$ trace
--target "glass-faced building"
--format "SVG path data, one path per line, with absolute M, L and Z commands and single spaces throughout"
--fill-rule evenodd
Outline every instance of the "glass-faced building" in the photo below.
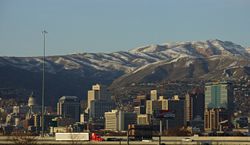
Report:
M 206 83 L 205 88 L 205 108 L 208 109 L 219 108 L 230 109 L 232 106 L 233 91 L 232 84 L 228 82 L 218 82 L 216 83 Z

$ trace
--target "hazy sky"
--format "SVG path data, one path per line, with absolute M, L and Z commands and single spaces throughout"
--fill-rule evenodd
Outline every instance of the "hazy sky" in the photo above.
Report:
M 43 46 L 41 33 L 42 29 L 48 30 L 47 41 L 47 55 L 56 55 L 87 52 L 102 52 L 125 51 L 137 47 L 149 44 L 159 44 L 167 42 L 178 41 L 217 39 L 232 41 L 241 45 L 250 47 L 250 0 L 154 0 L 58 0 L 0 0 L 0 56 L 35 56 L 42 55 L 42 50 Z

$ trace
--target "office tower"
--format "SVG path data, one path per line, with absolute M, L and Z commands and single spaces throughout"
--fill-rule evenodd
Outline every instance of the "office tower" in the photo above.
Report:
M 222 108 L 229 109 L 227 110 L 232 111 L 233 103 L 233 88 L 231 83 L 227 82 L 218 82 L 214 83 L 206 83 L 205 88 L 205 109 Z
M 137 124 L 140 125 L 149 125 L 151 122 L 151 115 L 145 114 L 141 114 L 137 115 Z
M 175 114 L 175 118 L 168 120 L 168 128 L 179 128 L 185 126 L 185 122 L 186 124 L 184 117 L 185 119 L 185 100 L 179 99 L 176 95 L 174 98 L 170 99 L 168 99 L 168 110 L 174 113 Z
M 200 89 L 195 89 L 190 92 L 186 94 L 185 98 L 186 116 L 185 114 L 186 119 L 184 119 L 188 122 L 191 121 L 196 118 L 198 117 L 199 119 L 199 117 L 203 118 L 204 116 L 204 92 Z
M 186 122 L 190 122 L 193 118 L 193 101 L 190 95 L 189 94 L 188 92 L 185 96 L 185 109 L 186 107 L 185 112 L 185 118 Z
M 95 100 L 91 101 L 89 116 L 93 121 L 98 120 L 103 120 L 104 123 L 104 113 L 107 112 L 112 111 L 110 110 L 115 109 L 116 105 L 115 107 L 115 102 L 114 102 L 110 100 Z
M 112 110 L 111 112 L 105 112 L 105 129 L 107 130 L 120 131 L 124 131 L 128 129 L 128 125 L 131 124 L 136 124 L 136 117 L 137 119 L 136 113 L 129 112 L 125 112 L 116 110 Z
M 233 87 L 232 83 L 228 82 L 216 82 L 212 83 L 206 83 L 205 88 L 205 104 L 204 123 L 204 127 L 205 131 L 218 130 L 218 122 L 223 122 L 223 120 L 226 121 L 231 122 L 231 118 L 233 110 Z
M 62 96 L 59 100 L 59 102 L 57 104 L 57 114 L 60 115 L 65 118 L 72 118 L 74 121 L 79 122 L 80 116 L 80 103 L 79 99 L 75 96 Z
M 160 107 L 161 105 L 161 110 L 168 110 L 168 101 L 166 98 L 165 100 L 163 96 L 160 96 L 158 102 L 159 100 L 160 105 L 161 103 Z
M 88 93 L 88 103 L 87 110 L 89 111 L 91 101 L 96 100 L 100 100 L 100 86 L 101 85 L 97 84 L 92 86 L 92 90 L 89 90 Z
M 124 131 L 128 130 L 128 125 L 131 124 L 136 124 L 137 122 L 137 114 L 133 112 L 124 112 L 120 111 L 119 114 L 119 121 L 120 125 L 119 127 L 119 131 Z
M 158 98 L 157 94 L 157 90 L 151 90 L 150 93 L 150 99 L 153 100 L 157 100 Z
M 162 103 L 160 101 L 156 100 L 147 100 L 146 103 L 146 114 L 154 115 L 153 114 L 153 113 L 159 110 L 162 110 L 162 105 L 161 107 Z
M 118 117 L 118 110 L 113 110 L 110 112 L 105 112 L 105 129 L 108 130 L 117 131 L 119 126 Z
M 151 114 L 152 116 L 154 112 L 161 110 L 168 110 L 168 101 L 166 98 L 165 100 L 163 96 L 161 96 L 160 95 L 159 100 L 147 100 L 146 103 L 146 114 Z
M 228 123 L 228 119 L 227 121 L 228 115 L 225 109 L 222 109 L 216 108 L 214 109 L 206 109 L 204 115 L 205 113 L 204 118 L 204 130 L 207 131 L 215 131 L 220 130 L 221 132 L 223 128 L 223 124 Z
M 106 86 L 102 86 L 99 84 L 94 85 L 92 86 L 92 90 L 89 90 L 88 93 L 88 104 L 87 108 L 85 112 L 89 113 L 91 111 L 89 111 L 91 103 L 91 101 L 96 100 L 110 100 L 110 92 L 109 94 L 108 90 Z
M 134 113 L 135 112 L 138 114 L 145 114 L 146 112 L 146 96 L 144 95 L 139 95 L 141 96 L 137 96 L 136 99 L 133 100 L 134 109 Z

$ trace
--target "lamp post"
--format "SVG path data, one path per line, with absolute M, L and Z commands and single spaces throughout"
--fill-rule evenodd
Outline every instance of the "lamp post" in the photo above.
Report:
M 45 113 L 44 109 L 44 105 L 45 91 L 45 46 L 46 42 L 45 44 L 46 40 L 45 42 L 46 34 L 49 33 L 45 30 L 42 31 L 43 37 L 43 66 L 42 81 L 42 114 L 41 118 L 42 134 L 41 134 L 43 138 L 44 136 L 44 113 Z

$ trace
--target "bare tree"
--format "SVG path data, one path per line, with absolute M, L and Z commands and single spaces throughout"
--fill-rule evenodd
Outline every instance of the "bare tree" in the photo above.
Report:
M 29 133 L 15 132 L 9 137 L 9 140 L 15 144 L 16 145 L 37 145 L 37 137 Z

